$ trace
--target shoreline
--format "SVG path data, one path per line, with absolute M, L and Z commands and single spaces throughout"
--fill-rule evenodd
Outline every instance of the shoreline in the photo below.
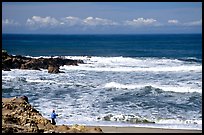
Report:
M 44 117 L 40 114 L 38 110 L 37 110 L 33 107 L 29 103 L 28 97 L 24 96 L 20 97 L 2 98 L 2 131 L 5 133 L 26 133 L 30 132 L 35 133 L 202 133 L 202 128 L 201 130 L 191 129 L 170 129 L 166 128 L 144 127 L 138 127 L 126 126 L 122 127 L 118 126 L 95 125 L 91 126 L 87 125 L 77 124 L 56 125 L 52 125 L 50 120 Z
M 159 128 L 155 128 L 151 127 L 153 128 L 147 127 L 126 127 L 110 126 L 97 126 L 101 128 L 104 133 L 202 133 L 202 130 L 190 129 L 175 129 Z M 86 126 L 89 127 L 95 127 L 93 126 Z

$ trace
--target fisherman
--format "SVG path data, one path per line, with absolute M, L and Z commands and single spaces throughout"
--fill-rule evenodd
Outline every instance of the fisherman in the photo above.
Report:
M 54 109 L 51 115 L 51 121 L 52 119 L 51 123 L 54 125 L 56 125 L 55 119 L 57 118 L 55 117 L 59 115 L 55 113 L 55 111 Z

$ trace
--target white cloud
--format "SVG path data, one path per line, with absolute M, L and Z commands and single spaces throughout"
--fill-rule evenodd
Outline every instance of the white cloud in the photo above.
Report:
M 143 18 L 139 18 L 135 19 L 131 20 L 133 21 L 128 21 L 130 20 L 125 21 L 125 25 L 140 26 L 145 26 L 152 25 L 157 26 L 160 24 L 156 22 L 158 21 L 157 20 L 150 18 L 145 19 Z
M 83 23 L 86 25 L 94 26 L 99 25 L 118 25 L 118 23 L 111 20 L 101 18 L 95 17 L 96 18 L 92 17 L 87 17 L 87 18 L 83 20 Z
M 19 23 L 13 20 L 6 19 L 4 20 L 3 18 L 2 23 L 3 26 L 8 26 L 6 25 L 10 26 L 14 26 L 21 25 Z
M 80 18 L 76 17 L 68 16 L 69 17 L 62 18 L 60 24 L 63 25 L 72 26 L 77 25 L 81 25 L 82 24 L 82 20 Z
M 45 18 L 38 16 L 34 16 L 30 19 L 29 17 L 27 20 L 26 25 L 36 27 L 42 27 L 53 26 L 51 27 L 56 26 L 60 24 L 60 22 L 54 18 L 47 16 L 49 17 L 43 17 Z
M 188 22 L 183 24 L 185 26 L 202 26 L 202 19 L 201 19 L 197 21 Z
M 155 19 L 151 18 L 137 18 L 135 19 L 118 22 L 116 22 L 112 20 L 96 17 L 91 17 L 91 16 L 84 19 L 78 18 L 79 17 L 69 16 L 57 19 L 53 17 L 48 16 L 46 17 L 36 16 L 32 16 L 32 17 L 27 19 L 26 21 L 26 25 L 30 27 L 29 28 L 33 29 L 44 28 L 52 28 L 56 27 L 60 28 L 68 28 L 74 26 L 76 26 L 77 29 L 81 29 L 86 28 L 86 29 L 90 28 L 94 28 L 94 26 L 122 26 L 120 27 L 131 26 L 139 27 L 146 26 L 152 26 L 152 27 L 156 26 L 160 26 L 164 25 L 168 26 L 168 24 L 175 24 L 173 25 L 184 26 L 202 26 L 202 19 L 198 21 L 189 22 L 185 23 L 182 23 L 175 19 L 169 19 L 167 24 L 162 24 Z M 2 25 L 17 25 L 20 23 L 18 23 L 13 20 L 5 19 L 6 20 L 2 20 Z M 104 28 L 106 27 L 102 27 L 100 28 Z
M 42 27 L 53 27 L 60 26 L 67 27 L 79 25 L 77 26 L 83 26 L 88 27 L 101 25 L 100 26 L 118 25 L 119 24 L 111 20 L 95 17 L 88 17 L 84 19 L 81 19 L 77 17 L 70 16 L 62 18 L 58 20 L 54 18 L 47 16 L 49 17 L 43 17 L 45 18 L 38 16 L 33 16 L 30 20 L 30 18 L 27 19 L 26 24 L 27 26 L 31 26 L 29 27 L 35 29 Z
M 180 21 L 176 20 L 172 19 L 174 20 L 168 20 L 168 23 L 173 24 L 178 24 L 179 22 Z

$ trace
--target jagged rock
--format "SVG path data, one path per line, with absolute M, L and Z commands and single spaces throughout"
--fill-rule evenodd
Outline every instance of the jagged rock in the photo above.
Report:
M 6 59 L 2 61 L 2 63 L 5 67 L 6 68 L 11 68 L 12 66 L 12 58 L 9 57 L 7 58 Z
M 21 65 L 20 69 L 27 69 L 36 70 L 40 70 L 39 66 L 37 62 L 37 60 L 33 59 L 31 60 L 26 63 Z
M 102 133 L 101 129 L 97 127 L 93 128 L 94 127 L 88 127 L 80 125 L 75 125 L 70 127 L 66 125 L 52 125 L 50 120 L 49 120 L 45 118 L 34 108 L 29 104 L 28 99 L 25 95 L 21 97 L 6 98 L 2 98 L 2 133 Z
M 60 73 L 59 68 L 58 66 L 49 65 L 48 68 L 48 73 Z
M 5 50 L 3 51 L 2 49 L 2 70 L 9 71 L 11 70 L 9 69 L 22 69 L 37 70 L 44 69 L 48 69 L 48 73 L 64 73 L 59 71 L 59 67 L 65 65 L 69 65 L 78 66 L 78 63 L 82 64 L 85 63 L 81 60 L 76 60 L 66 59 L 62 57 L 54 58 L 38 58 L 40 59 L 24 57 L 20 55 L 14 56 L 9 55 Z M 50 66 L 51 65 L 53 66 Z
M 21 63 L 17 58 L 13 58 L 11 64 L 12 62 L 12 68 L 17 69 L 15 68 L 19 69 L 21 67 Z

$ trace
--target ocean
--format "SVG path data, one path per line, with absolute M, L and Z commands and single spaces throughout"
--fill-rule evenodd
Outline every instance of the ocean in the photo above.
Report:
M 158 127 L 176 129 L 202 129 L 202 34 L 164 34 L 136 35 L 44 35 L 2 34 L 2 49 L 6 49 L 9 54 L 36 58 L 45 57 L 45 58 L 63 56 L 67 58 L 84 60 L 85 64 L 79 64 L 79 66 L 61 66 L 60 70 L 66 73 L 52 74 L 48 73 L 47 70 L 42 69 L 41 71 L 12 69 L 11 71 L 2 71 L 2 97 L 24 96 L 28 96 L 30 104 L 34 106 L 44 117 L 50 119 L 50 115 L 53 109 L 59 114 L 57 120 L 57 125 L 68 124 L 77 124 L 98 126 L 103 125 L 115 126 Z

